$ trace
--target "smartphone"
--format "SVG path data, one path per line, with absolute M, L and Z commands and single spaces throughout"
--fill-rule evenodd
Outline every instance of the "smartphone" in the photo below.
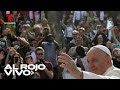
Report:
M 107 21 L 107 27 L 108 31 L 112 26 L 113 28 L 114 24 L 112 20 L 110 19 L 108 20 Z
M 19 59 L 19 57 L 14 57 L 14 63 L 17 63 Z

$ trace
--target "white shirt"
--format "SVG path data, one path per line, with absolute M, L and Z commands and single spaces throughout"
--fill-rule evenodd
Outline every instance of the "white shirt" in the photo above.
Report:
M 103 75 L 99 75 L 89 72 L 83 71 L 83 79 L 120 79 L 120 69 L 117 68 L 113 66 L 111 66 L 111 67 L 107 69 L 105 73 Z
M 62 73 L 63 80 L 64 79 L 75 79 L 75 77 L 74 77 L 68 72 L 67 71 L 65 68 Z
M 74 12 L 75 20 L 80 20 L 81 11 L 76 11 Z
M 74 37 L 72 35 L 73 27 L 71 26 L 67 26 L 66 33 L 67 33 L 66 37 Z
M 74 24 L 75 20 L 83 20 L 85 15 L 86 16 L 87 16 L 87 12 L 85 11 L 74 11 L 73 22 Z

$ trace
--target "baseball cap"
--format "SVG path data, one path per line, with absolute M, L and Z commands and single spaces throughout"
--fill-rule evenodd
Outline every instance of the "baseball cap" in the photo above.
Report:
M 111 57 L 112 57 L 110 50 L 106 47 L 102 45 L 97 45 L 92 47 L 97 48 L 101 50 L 107 54 Z

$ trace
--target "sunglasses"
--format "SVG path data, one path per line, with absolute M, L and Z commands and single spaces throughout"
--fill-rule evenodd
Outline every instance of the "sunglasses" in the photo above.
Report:
M 37 53 L 37 55 L 43 55 L 43 53 Z

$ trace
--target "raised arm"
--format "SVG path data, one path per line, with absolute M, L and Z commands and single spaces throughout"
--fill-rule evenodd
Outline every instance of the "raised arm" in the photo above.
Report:
M 26 45 L 24 46 L 29 46 L 30 45 L 29 42 L 26 41 L 25 38 L 17 37 L 17 41 L 18 40 L 23 43 Z
M 90 72 L 84 71 L 79 70 L 76 65 L 74 60 L 68 55 L 64 53 L 61 53 L 60 57 L 59 55 L 58 57 L 58 61 L 62 63 L 60 66 L 60 67 L 65 68 L 69 71 L 71 75 L 77 79 L 119 79 L 120 78 L 119 75 L 120 73 L 115 72 L 117 71 L 113 72 L 115 76 L 108 76 L 98 75 Z
M 65 29 L 66 27 L 66 25 L 64 23 L 66 15 L 64 13 L 61 23 L 61 27 Z
M 112 27 L 114 28 L 110 28 L 111 32 L 112 32 L 112 36 L 115 43 L 120 43 L 117 39 L 115 35 L 114 30 L 116 28 Z

